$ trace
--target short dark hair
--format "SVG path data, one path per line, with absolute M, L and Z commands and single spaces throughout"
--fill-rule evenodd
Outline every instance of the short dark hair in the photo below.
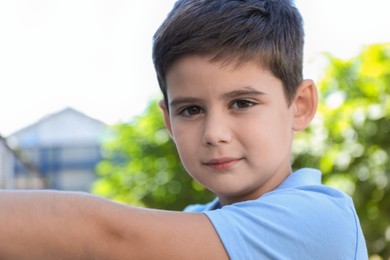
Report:
M 290 0 L 178 0 L 172 10 L 154 35 L 153 44 L 153 59 L 159 84 L 166 103 L 168 102 L 167 95 L 166 74 L 172 64 L 181 57 L 192 54 L 210 56 L 210 61 L 235 62 L 239 65 L 249 61 L 255 61 L 264 68 L 269 70 L 282 81 L 288 105 L 294 97 L 297 88 L 302 79 L 303 53 L 304 37 L 303 20 L 298 10 Z

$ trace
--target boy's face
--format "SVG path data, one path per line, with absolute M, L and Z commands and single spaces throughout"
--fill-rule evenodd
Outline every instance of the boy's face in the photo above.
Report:
M 270 72 L 251 62 L 245 64 L 237 68 L 234 64 L 224 65 L 217 62 L 209 62 L 206 57 L 196 56 L 187 56 L 180 59 L 172 65 L 167 74 L 169 113 L 161 101 L 167 127 L 175 143 L 184 166 L 191 176 L 218 196 L 222 204 L 230 204 L 235 202 L 258 198 L 263 194 L 273 189 L 282 182 L 291 171 L 290 165 L 291 159 L 290 154 L 294 128 L 294 113 L 296 106 L 288 106 L 283 89 L 282 82 Z

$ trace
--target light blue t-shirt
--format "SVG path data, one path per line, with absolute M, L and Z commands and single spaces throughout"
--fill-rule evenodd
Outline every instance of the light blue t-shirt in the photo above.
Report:
M 352 200 L 348 195 L 338 190 L 321 184 L 321 171 L 305 168 L 293 173 L 274 190 L 265 194 L 256 200 L 241 202 L 225 206 L 221 208 L 217 199 L 205 205 L 190 205 L 184 210 L 188 212 L 202 212 L 207 215 L 214 226 L 223 244 L 231 259 L 297 259 L 301 260 L 306 259 L 314 260 L 325 259 L 368 259 L 366 244 Z

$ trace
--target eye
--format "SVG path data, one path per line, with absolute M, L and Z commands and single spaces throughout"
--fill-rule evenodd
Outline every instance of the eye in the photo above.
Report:
M 197 106 L 190 106 L 185 108 L 181 110 L 180 110 L 178 114 L 184 117 L 189 117 L 202 113 L 203 109 L 201 107 Z
M 255 105 L 255 103 L 251 101 L 242 99 L 243 100 L 236 100 L 232 102 L 230 107 L 234 109 L 243 109 L 251 107 Z

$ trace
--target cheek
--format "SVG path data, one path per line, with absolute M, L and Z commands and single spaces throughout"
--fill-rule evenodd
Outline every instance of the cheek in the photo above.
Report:
M 290 140 L 292 135 L 290 122 L 288 118 L 285 114 L 277 115 L 279 114 L 273 115 L 263 115 L 262 117 L 258 117 L 257 120 L 251 120 L 252 124 L 246 124 L 246 127 L 239 130 L 244 133 L 241 137 L 247 145 L 261 153 L 265 153 L 280 149 L 280 145 L 285 147 Z
M 267 129 L 271 132 L 269 134 L 269 139 L 272 140 L 270 145 L 273 152 L 277 157 L 281 156 L 283 157 L 287 154 L 285 153 L 290 153 L 293 133 L 292 134 L 291 123 L 288 117 L 282 117 L 281 115 L 281 117 L 274 119 L 272 129 Z
M 185 169 L 190 176 L 193 176 L 192 173 L 194 169 L 194 162 L 196 159 L 196 152 L 193 145 L 188 144 L 186 141 L 179 138 L 176 142 L 175 140 L 176 148 L 177 150 L 182 164 Z
M 184 164 L 188 159 L 189 155 L 195 156 L 194 152 L 196 141 L 194 135 L 193 130 L 191 129 L 176 127 L 177 128 L 173 128 L 173 134 L 172 136 L 177 149 L 180 157 Z

